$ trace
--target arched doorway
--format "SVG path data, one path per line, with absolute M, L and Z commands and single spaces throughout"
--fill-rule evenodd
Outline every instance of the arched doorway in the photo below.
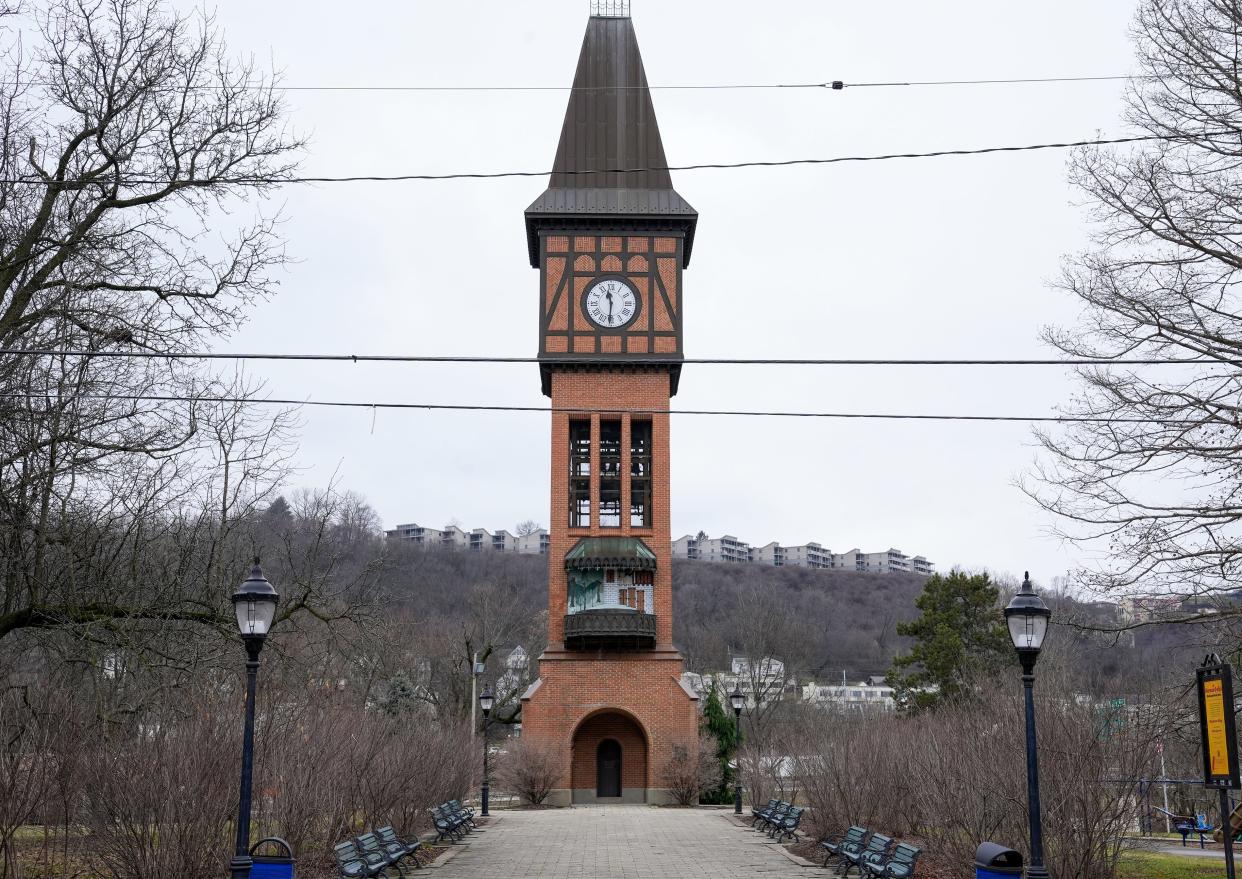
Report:
M 647 801 L 647 736 L 640 724 L 630 715 L 619 711 L 606 710 L 590 716 L 580 723 L 573 736 L 573 754 L 571 771 L 574 803 L 643 803 Z
M 620 743 L 613 739 L 609 738 L 601 741 L 597 748 L 596 767 L 597 773 L 596 795 L 600 798 L 612 798 L 621 797 L 622 762 L 622 749 Z

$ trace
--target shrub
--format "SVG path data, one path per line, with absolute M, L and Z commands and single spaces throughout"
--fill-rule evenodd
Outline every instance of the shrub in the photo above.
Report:
M 716 757 L 716 741 L 708 735 L 701 735 L 695 751 L 682 744 L 673 745 L 671 757 L 662 769 L 661 776 L 663 782 L 678 804 L 685 806 L 698 804 L 700 792 L 720 787 L 721 769 Z
M 854 823 L 891 835 L 914 837 L 924 844 L 929 868 L 943 868 L 945 877 L 967 877 L 976 845 L 987 839 L 1022 847 L 1027 839 L 1025 736 L 1020 688 L 1008 677 L 979 684 L 968 706 L 954 703 L 917 716 L 833 717 L 831 722 L 808 725 L 797 762 L 816 833 L 837 833 Z M 1120 779 L 1138 779 L 1150 764 L 1156 734 L 1142 717 L 1115 731 L 1102 726 L 1098 712 L 1049 680 L 1037 696 L 1046 864 L 1053 875 L 1113 879 L 1123 834 L 1135 817 L 1138 800 Z
M 541 805 L 560 779 L 561 775 L 559 760 L 554 750 L 545 745 L 529 739 L 517 739 L 499 761 L 496 770 L 497 779 L 503 787 L 519 796 L 525 804 Z
M 167 706 L 167 711 L 150 715 L 140 724 L 101 741 L 83 762 L 83 788 L 86 793 L 85 817 L 96 857 L 92 869 L 106 879 L 209 879 L 220 874 L 224 854 L 230 852 L 229 833 L 237 802 L 238 726 L 234 702 L 210 697 Z

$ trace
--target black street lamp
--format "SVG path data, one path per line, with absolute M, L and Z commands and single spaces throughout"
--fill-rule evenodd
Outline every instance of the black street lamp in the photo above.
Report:
M 735 682 L 735 689 L 730 695 L 730 699 L 735 715 L 736 743 L 735 774 L 735 815 L 742 815 L 742 795 L 740 749 L 742 738 L 740 722 L 741 712 L 745 703 L 745 698 L 740 689 L 740 682 Z
M 235 854 L 230 863 L 231 879 L 248 879 L 253 863 L 249 853 L 255 701 L 257 674 L 260 665 L 259 656 L 266 637 L 274 623 L 279 594 L 264 576 L 257 556 L 250 574 L 232 597 L 238 626 L 247 654 L 246 670 L 247 682 L 239 804 L 237 821 Z
M 1049 623 L 1051 611 L 1034 591 L 1027 571 L 1022 587 L 1005 609 L 1004 613 L 1011 637 L 1022 666 L 1025 704 L 1029 824 L 1030 828 L 1031 861 L 1026 871 L 1026 879 L 1049 879 L 1050 875 L 1043 863 L 1042 826 L 1038 774 L 1037 743 L 1033 695 L 1034 669 Z
M 483 775 L 481 787 L 481 816 L 489 816 L 489 756 L 488 749 L 489 715 L 494 703 L 494 697 L 489 687 L 486 687 L 479 698 L 479 703 L 483 716 Z

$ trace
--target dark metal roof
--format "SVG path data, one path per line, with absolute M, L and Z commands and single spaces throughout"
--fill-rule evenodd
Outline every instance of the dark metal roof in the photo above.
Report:
M 689 261 L 698 214 L 674 189 L 632 20 L 627 17 L 592 16 L 587 28 L 548 189 L 527 209 L 526 217 L 532 265 L 538 265 L 538 229 L 573 225 L 574 220 L 606 218 L 634 228 L 666 228 L 685 233 L 684 261 Z

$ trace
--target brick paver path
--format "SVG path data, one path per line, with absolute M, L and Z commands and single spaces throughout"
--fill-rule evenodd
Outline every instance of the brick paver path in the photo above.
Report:
M 642 806 L 584 806 L 540 811 L 504 811 L 500 820 L 466 838 L 471 843 L 435 872 L 435 879 L 615 879 L 730 879 L 798 877 L 818 879 L 825 871 L 802 867 L 782 855 L 765 835 L 737 827 L 717 810 L 657 808 Z

